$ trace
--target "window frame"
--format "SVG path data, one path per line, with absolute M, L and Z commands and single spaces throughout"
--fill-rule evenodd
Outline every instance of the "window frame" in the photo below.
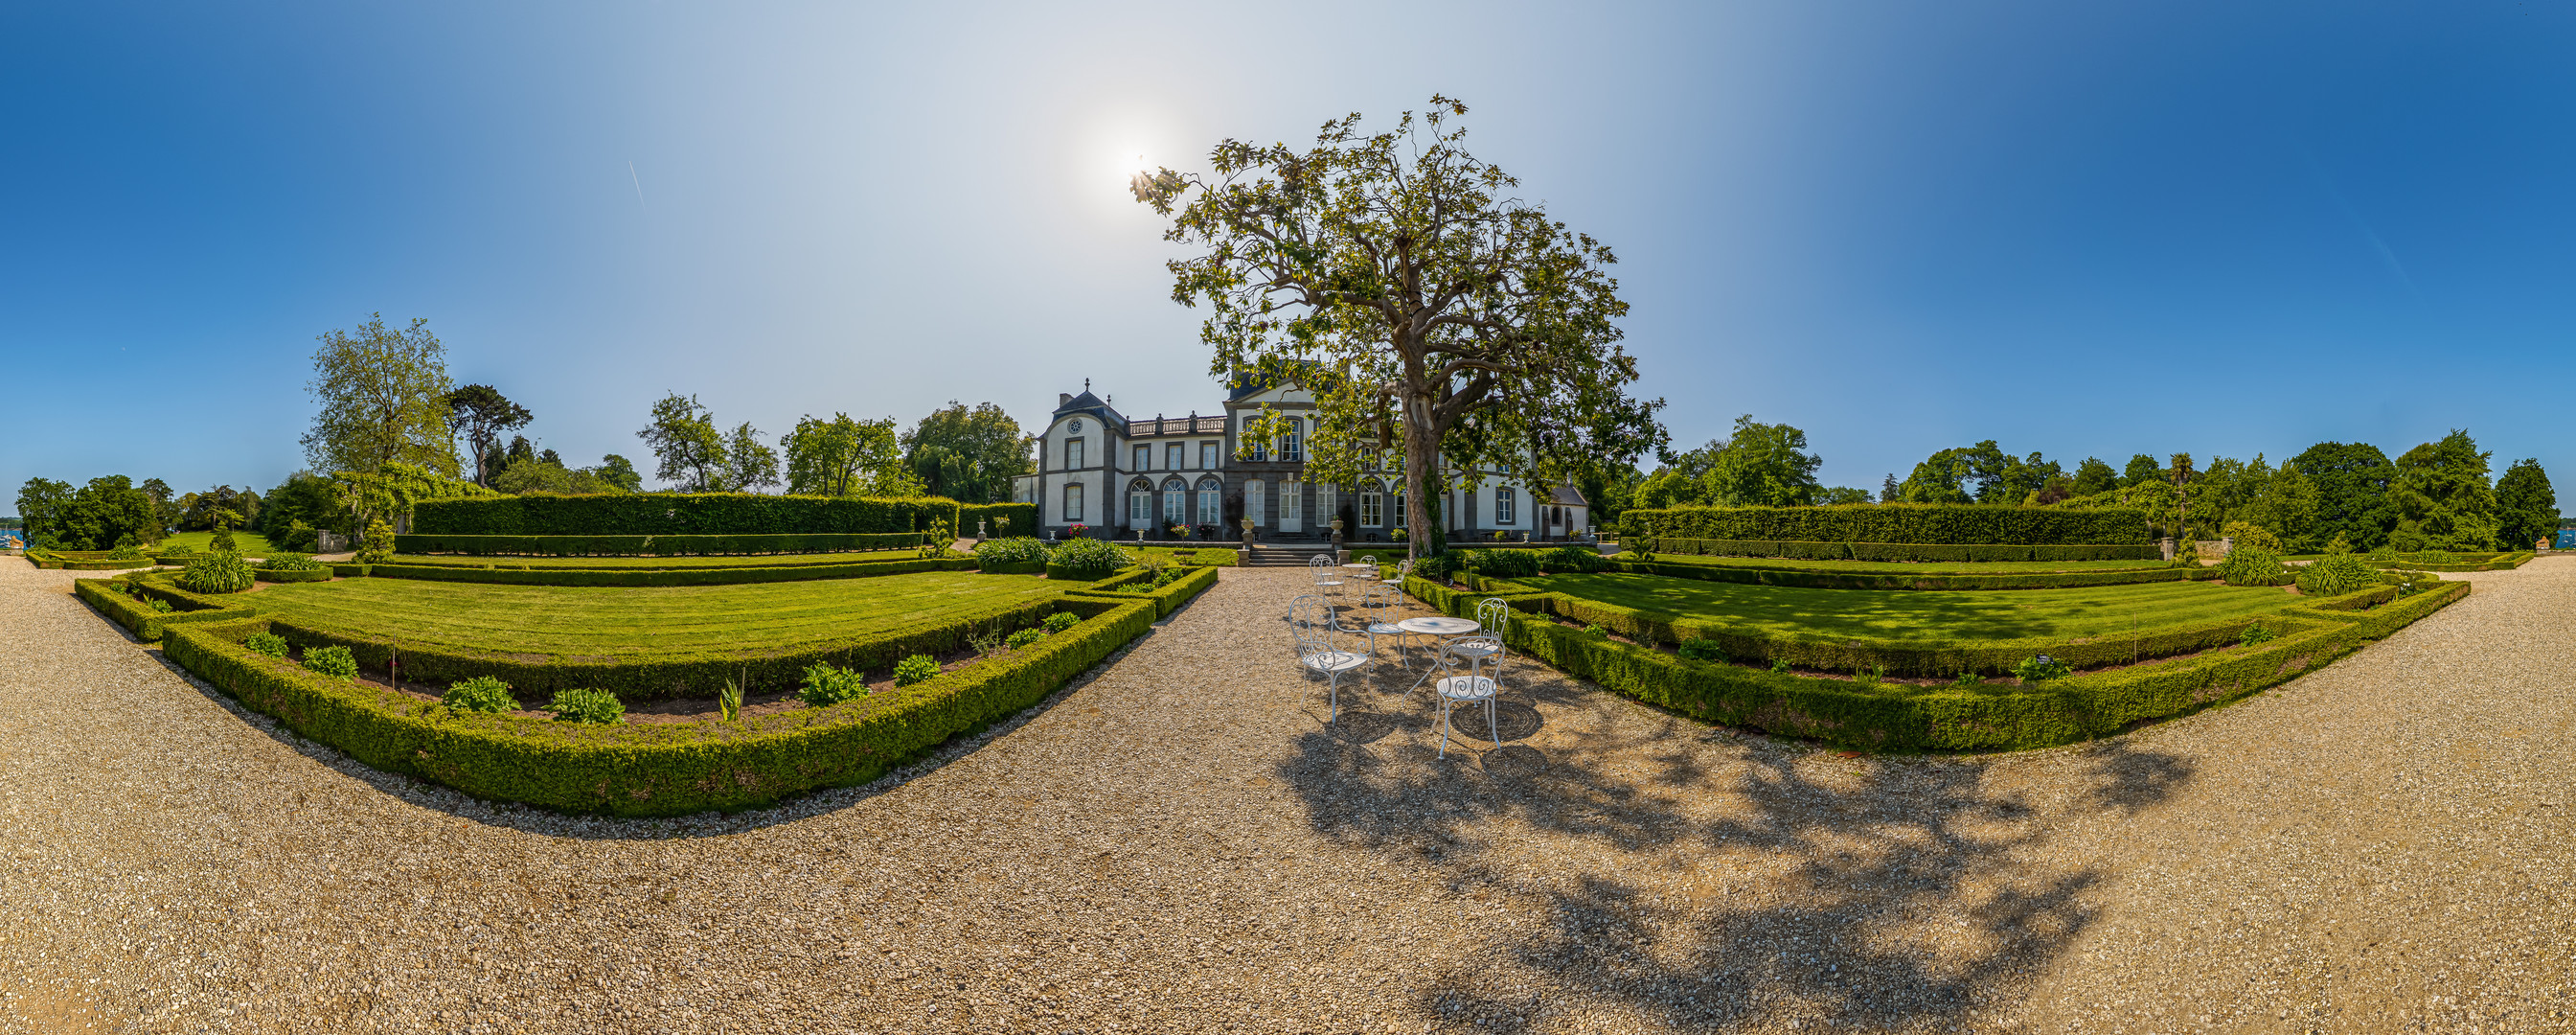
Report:
M 1063 486 L 1062 497 L 1063 508 L 1061 514 L 1062 524 L 1087 524 L 1084 506 L 1084 484 L 1080 482 L 1070 482 Z

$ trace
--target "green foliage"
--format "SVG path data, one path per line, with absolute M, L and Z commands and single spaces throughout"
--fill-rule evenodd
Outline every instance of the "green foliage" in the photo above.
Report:
M 2065 678 L 2071 675 L 2071 668 L 2064 662 L 2044 655 L 2027 658 L 2012 667 L 2012 674 L 2025 684 Z
M 1009 505 L 1012 478 L 1030 471 L 1028 442 L 1017 423 L 998 406 L 988 401 L 971 409 L 952 399 L 947 407 L 932 412 L 901 436 L 905 464 L 930 494 L 953 498 L 965 503 L 1028 507 L 1027 519 L 1014 521 L 1013 526 L 1025 531 L 1035 529 L 1034 505 Z M 958 525 L 961 534 L 974 534 L 972 517 Z M 996 527 L 987 534 L 1007 534 L 1006 530 Z
M 908 686 L 925 681 L 940 674 L 941 668 L 936 660 L 926 655 L 916 654 L 907 657 L 897 663 L 893 671 L 895 685 L 899 687 Z
M 476 483 L 492 488 L 494 472 L 488 469 L 487 458 L 492 452 L 501 433 L 520 429 L 532 420 L 531 412 L 503 396 L 492 385 L 475 384 L 454 389 L 442 397 L 450 426 L 466 439 L 468 452 L 476 461 Z
M 637 433 L 658 458 L 657 477 L 678 487 L 681 492 L 699 493 L 724 492 L 734 488 L 725 438 L 714 422 L 711 413 L 692 396 L 683 397 L 675 391 L 654 404 L 649 425 Z
M 1675 557 L 1732 557 L 1855 563 L 1939 562 L 2005 565 L 2147 560 L 2161 557 L 2158 547 L 2147 545 L 2076 545 L 1851 543 L 1784 540 L 1744 540 L 1641 537 L 1629 540 L 1633 547 L 1613 559 L 1619 561 L 1650 560 L 1653 556 L 1648 547 Z
M 762 535 L 463 535 L 406 533 L 396 537 L 396 552 L 403 555 L 438 554 L 492 556 L 600 557 L 605 556 L 661 557 L 726 555 L 796 554 L 907 549 L 916 547 L 925 540 L 919 532 Z
M 2480 452 L 2465 431 L 2455 430 L 2437 442 L 2422 444 L 2399 457 L 2388 498 L 2398 517 L 2388 542 L 2400 551 L 2443 550 L 2494 550 L 2500 530 L 2494 493 L 2488 482 L 2490 453 Z
M 560 495 L 586 495 L 628 492 L 593 469 L 570 469 L 558 462 L 547 462 L 541 458 L 507 464 L 491 481 L 497 491 L 515 495 L 546 493 Z
M 1048 560 L 1050 551 L 1043 541 L 1029 537 L 989 538 L 978 543 L 974 551 L 976 558 L 988 568 L 997 565 L 1042 565 Z
M 1606 638 L 1610 635 L 1609 630 L 1602 626 L 1595 624 L 1585 625 L 1582 631 L 1584 635 L 1599 638 Z
M 1051 565 L 1072 571 L 1105 573 L 1137 563 L 1137 557 L 1105 540 L 1086 538 L 1075 538 L 1059 544 L 1052 551 L 1048 561 Z
M 247 563 L 236 553 L 218 551 L 192 559 L 178 578 L 179 584 L 193 592 L 211 594 L 243 592 L 251 588 L 255 580 L 255 574 Z
M 242 642 L 245 647 L 255 652 L 274 658 L 285 658 L 289 651 L 289 643 L 282 638 L 267 632 L 259 632 L 251 635 Z M 166 602 L 154 601 L 166 607 Z
M 830 563 L 804 563 L 782 558 L 769 563 L 694 565 L 682 560 L 614 566 L 538 561 L 506 565 L 439 560 L 377 564 L 349 572 L 379 578 L 526 586 L 608 586 L 635 587 L 709 586 L 870 578 L 917 573 L 959 571 L 975 567 L 972 560 L 901 558 L 872 561 L 837 561 Z
M 302 661 L 303 667 L 318 674 L 344 680 L 353 680 L 360 671 L 353 654 L 347 646 L 331 645 L 306 649 Z
M 1057 612 L 1047 616 L 1043 623 L 1047 631 L 1051 633 L 1060 633 L 1068 630 L 1080 622 L 1080 616 L 1069 612 Z
M 2275 553 L 2255 547 L 2237 546 L 2216 568 L 2220 578 L 2231 586 L 2280 586 L 2292 584 L 2294 576 Z
M 328 566 L 306 555 L 295 553 L 273 553 L 271 556 L 264 558 L 258 567 L 266 571 L 316 571 L 326 569 Z
M 141 548 L 128 536 L 120 539 L 114 548 L 109 554 L 109 559 L 122 560 L 131 560 L 140 559 L 145 556 Z
M 1021 649 L 1044 638 L 1049 634 L 1049 630 L 1038 628 L 1031 628 L 1017 631 L 1009 635 L 1004 642 L 1005 647 L 1014 650 Z
M 607 691 L 587 688 L 573 688 L 555 691 L 546 710 L 554 713 L 556 721 L 610 725 L 625 722 L 625 706 L 617 696 Z M 733 704 L 723 708 L 729 722 L 739 713 L 738 695 Z
M 2069 495 L 2080 496 L 2091 495 L 2119 488 L 2121 480 L 2120 475 L 2102 460 L 2088 456 L 2078 467 L 2070 482 Z
M 509 685 L 496 678 L 488 676 L 478 676 L 454 682 L 441 694 L 440 703 L 454 709 L 479 712 L 509 712 L 521 710 L 520 702 L 511 694 Z M 312 653 L 308 651 L 308 668 Z
M 620 454 L 604 454 L 601 465 L 584 470 L 621 492 L 632 493 L 641 492 L 641 475 L 629 460 Z
M 445 368 L 443 346 L 419 318 L 403 330 L 388 329 L 378 313 L 354 334 L 335 329 L 322 336 L 313 360 L 315 376 L 307 385 L 318 406 L 314 423 L 302 440 L 312 467 L 321 470 L 372 474 L 395 462 L 411 464 L 443 477 L 456 478 L 458 467 L 446 401 L 451 384 Z
M 811 708 L 827 707 L 864 696 L 869 692 L 861 673 L 826 663 L 818 663 L 805 669 L 798 697 Z
M 2554 536 L 2559 524 L 2559 510 L 2552 486 L 2544 470 L 2536 459 L 2524 459 L 2513 463 L 2497 482 L 2494 491 L 2500 547 L 2511 550 L 2531 549 L 2537 541 Z
M 788 535 L 910 533 L 926 530 L 934 520 L 948 520 L 955 528 L 956 503 L 941 499 L 827 498 L 728 493 L 691 494 L 653 493 L 600 496 L 496 496 L 419 502 L 413 509 L 413 535 L 583 536 Z
M 380 518 L 368 523 L 363 542 L 352 558 L 357 564 L 382 564 L 393 556 L 395 542 L 395 533 L 392 525 Z
M 1465 551 L 1451 551 L 1422 558 L 1417 561 L 1413 571 L 1418 576 L 1440 582 L 1450 582 L 1464 567 Z
M 1683 657 L 1702 661 L 1723 662 L 1729 660 L 1730 654 L 1719 641 L 1702 638 L 1693 638 L 1682 641 L 1678 646 L 1677 651 Z
M 2281 540 L 2263 527 L 2244 521 L 2229 521 L 2224 528 L 2221 535 L 2233 541 L 2234 548 L 2239 550 L 2249 548 L 2277 554 L 2283 551 Z
M 1774 673 L 1789 673 L 1793 670 L 1791 664 L 1786 658 L 1773 660 L 1769 670 Z
M 157 542 L 165 535 L 160 509 L 150 494 L 134 486 L 130 478 L 120 475 L 94 478 L 76 491 L 68 483 L 33 477 L 22 486 L 16 503 L 25 526 L 26 540 L 32 546 L 48 546 L 60 550 L 87 551 L 109 549 L 120 541 Z
M 2054 509 L 1957 506 L 1873 505 L 1844 507 L 1770 508 L 1685 507 L 1632 510 L 1622 517 L 1628 535 L 1657 538 L 1908 544 L 2144 544 L 2147 540 L 2145 514 L 2131 510 L 2110 509 L 2081 511 Z
M 2259 623 L 2246 628 L 2240 636 L 2240 644 L 2247 646 L 2259 646 L 2277 638 L 2277 633 Z
M 907 497 L 931 494 L 904 464 L 894 418 L 860 421 L 838 412 L 829 422 L 807 414 L 781 441 L 787 460 L 787 492 L 793 495 Z
M 218 526 L 214 532 L 209 545 L 210 551 L 216 553 L 239 553 L 239 547 L 229 526 Z
M 175 609 L 167 600 L 152 598 L 145 602 L 152 612 L 165 615 L 173 613 Z
M 2346 553 L 2334 553 L 2305 565 L 2297 571 L 2296 583 L 2302 594 L 2309 597 L 2333 597 L 2355 592 L 2380 583 L 2379 570 L 2362 559 Z
M 1421 556 L 1441 552 L 1435 486 L 1441 470 L 1515 469 L 1539 484 L 1563 483 L 1606 464 L 1625 464 L 1664 441 L 1653 415 L 1662 402 L 1629 397 L 1636 362 L 1616 345 L 1627 308 L 1606 268 L 1615 259 L 1606 245 L 1566 228 L 1517 192 L 1514 178 L 1464 152 L 1454 119 L 1466 105 L 1437 96 L 1420 120 L 1408 111 L 1390 132 L 1363 133 L 1356 115 L 1327 122 L 1309 150 L 1228 140 L 1210 152 L 1210 177 L 1160 170 L 1135 177 L 1134 195 L 1173 221 L 1165 239 L 1200 252 L 1171 262 L 1175 300 L 1206 307 L 1201 339 L 1214 347 L 1213 369 L 1244 372 L 1235 387 L 1296 383 L 1317 399 L 1305 445 L 1307 478 L 1350 485 L 1397 447 L 1414 482 L 1403 496 L 1410 526 L 1425 531 Z M 1277 436 L 1286 419 L 1270 410 L 1247 432 L 1254 441 Z
M 719 691 L 718 699 L 721 718 L 726 722 L 739 721 L 744 691 L 743 681 L 739 679 L 728 679 Z

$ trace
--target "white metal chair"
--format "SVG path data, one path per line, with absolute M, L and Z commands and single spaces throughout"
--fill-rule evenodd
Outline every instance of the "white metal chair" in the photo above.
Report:
M 1373 664 L 1377 659 L 1376 639 L 1383 636 L 1396 638 L 1400 661 L 1402 648 L 1410 641 L 1412 634 L 1391 622 L 1391 609 L 1396 605 L 1399 594 L 1391 587 L 1370 583 L 1361 585 L 1358 603 L 1352 610 L 1351 620 L 1337 620 L 1334 630 L 1341 633 L 1367 637 L 1369 658 Z
M 1496 747 L 1500 747 L 1496 704 L 1500 689 L 1499 666 L 1504 654 L 1500 636 L 1467 636 L 1452 640 L 1443 647 L 1438 663 L 1444 675 L 1433 684 L 1440 706 L 1441 741 L 1437 757 L 1445 758 L 1445 746 L 1454 727 L 1452 716 L 1454 708 L 1461 704 L 1483 703 L 1488 713 L 1490 734 Z
M 1307 565 L 1313 577 L 1315 587 L 1337 592 L 1344 583 L 1338 568 L 1334 564 L 1332 557 L 1323 553 L 1311 558 Z
M 1478 603 L 1475 618 L 1481 628 L 1479 634 L 1452 641 L 1451 649 L 1459 649 L 1458 644 L 1468 644 L 1462 652 L 1480 659 L 1490 655 L 1492 672 L 1498 677 L 1508 656 L 1507 648 L 1504 642 L 1511 614 L 1509 605 L 1498 598 L 1488 598 Z M 1490 646 L 1478 641 L 1491 640 Z
M 1307 595 L 1296 598 L 1291 605 L 1291 628 L 1296 641 L 1300 667 L 1307 672 L 1321 674 L 1328 679 L 1329 721 L 1338 721 L 1338 680 L 1341 675 L 1368 664 L 1371 657 L 1338 649 L 1332 643 L 1331 634 L 1334 629 L 1332 610 L 1319 595 Z

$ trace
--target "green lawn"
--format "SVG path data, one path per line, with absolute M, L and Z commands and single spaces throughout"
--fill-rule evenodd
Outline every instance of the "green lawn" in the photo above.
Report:
M 917 552 L 913 547 L 896 550 L 832 553 L 650 557 L 627 556 L 599 557 L 427 555 L 396 555 L 392 563 L 437 566 L 483 568 L 663 570 L 744 567 L 790 567 L 814 565 L 889 562 L 914 558 Z
M 1889 640 L 1958 640 L 2086 637 L 2129 632 L 2133 618 L 2145 628 L 2254 615 L 2284 608 L 2299 599 L 2278 588 L 2222 586 L 2202 581 L 2065 589 L 1994 591 L 1893 591 L 1825 590 L 1734 584 L 1620 573 L 1558 575 L 1514 580 L 1527 585 L 1627 607 L 1677 613 L 1751 632 L 1837 636 Z
M 1905 575 L 1934 574 L 1983 574 L 2147 570 L 2166 568 L 2169 564 L 2160 560 L 2135 560 L 2075 562 L 1886 562 L 1702 556 L 1702 555 L 1655 554 L 1655 563 L 1692 564 L 1726 567 L 1783 570 L 1802 570 Z
M 172 533 L 159 544 L 159 549 L 172 549 L 183 546 L 198 551 L 209 551 L 213 533 L 209 531 Z M 263 536 L 257 533 L 237 530 L 233 533 L 237 549 L 243 555 L 249 557 L 264 557 L 275 549 Z
M 555 658 L 627 658 L 728 648 L 783 648 L 868 634 L 928 620 L 965 619 L 1064 591 L 1065 585 L 1030 576 L 985 575 L 969 572 L 927 572 L 870 578 L 721 586 L 636 588 L 514 586 L 367 578 L 270 586 L 257 592 L 256 602 L 290 620 L 319 627 L 463 649 L 514 653 Z

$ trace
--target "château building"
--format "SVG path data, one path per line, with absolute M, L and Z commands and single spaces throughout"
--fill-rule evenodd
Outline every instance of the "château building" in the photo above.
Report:
M 1349 542 L 1391 542 L 1393 530 L 1404 526 L 1401 481 L 1391 476 L 1363 477 L 1355 485 L 1317 484 L 1306 476 L 1304 437 L 1315 418 L 1314 397 L 1297 386 L 1237 378 L 1217 414 L 1130 418 L 1090 391 L 1062 394 L 1039 442 L 1036 473 L 1016 480 L 1015 501 L 1036 504 L 1042 533 L 1063 537 L 1079 524 L 1091 535 L 1167 540 L 1170 525 L 1188 526 L 1192 538 L 1239 539 L 1239 520 L 1250 517 L 1263 540 L 1322 540 L 1330 537 L 1332 519 L 1340 517 Z M 1558 539 L 1589 529 L 1588 506 L 1576 490 L 1561 486 L 1540 496 L 1499 472 L 1478 471 L 1471 487 L 1446 491 L 1441 513 L 1453 540 L 1484 539 L 1499 531 L 1509 538 Z M 1243 449 L 1245 429 L 1268 405 L 1286 418 L 1287 434 Z

